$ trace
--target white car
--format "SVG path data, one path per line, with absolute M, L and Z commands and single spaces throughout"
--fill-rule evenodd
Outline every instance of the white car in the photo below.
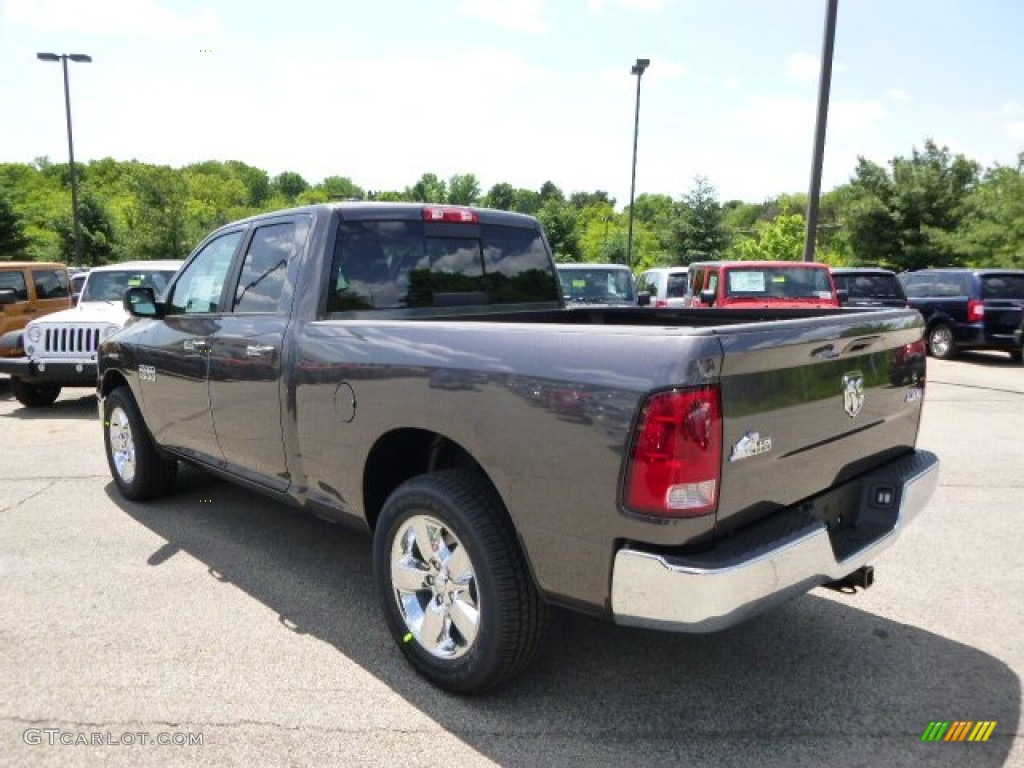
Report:
M 677 308 L 686 306 L 685 299 L 687 292 L 688 267 L 663 267 L 649 269 L 641 274 L 637 280 L 637 289 L 640 303 L 647 306 Z
M 96 356 L 99 343 L 123 328 L 129 317 L 123 306 L 123 295 L 130 286 L 150 286 L 159 297 L 183 262 L 177 260 L 124 262 L 94 268 L 89 271 L 77 305 L 73 308 L 50 314 L 30 323 L 25 327 L 23 341 L 25 358 L 5 361 L 4 372 L 10 373 L 12 391 L 17 400 L 27 407 L 44 407 L 53 404 L 64 386 L 94 386 L 96 381 Z

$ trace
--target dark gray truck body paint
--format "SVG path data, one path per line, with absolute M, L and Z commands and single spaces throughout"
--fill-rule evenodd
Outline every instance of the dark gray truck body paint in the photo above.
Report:
M 334 204 L 257 217 L 230 227 L 300 217 L 310 224 L 304 250 L 289 264 L 286 290 L 277 314 L 242 318 L 224 312 L 135 322 L 102 348 L 100 386 L 108 388 L 115 374 L 127 379 L 148 422 L 158 411 L 167 430 L 153 430 L 158 443 L 172 454 L 339 521 L 372 527 L 380 501 L 367 492 L 367 468 L 382 440 L 395 434 L 438 435 L 460 448 L 478 464 L 504 500 L 537 583 L 550 600 L 607 616 L 613 554 L 624 541 L 672 553 L 710 550 L 743 526 L 809 499 L 914 450 L 920 415 L 920 383 L 895 387 L 889 377 L 898 349 L 921 339 L 922 321 L 916 311 L 567 309 L 555 305 L 534 310 L 377 311 L 323 314 L 323 295 L 338 219 L 418 214 L 421 206 L 378 208 Z M 624 464 L 639 406 L 652 391 L 720 382 L 724 417 L 722 484 L 718 514 L 686 519 L 651 519 L 630 514 L 620 506 Z M 182 355 L 181 344 L 192 333 L 217 339 L 222 332 L 234 339 L 280 340 L 278 363 L 226 365 L 230 354 Z M 856 371 L 864 375 L 867 403 L 855 421 L 843 411 L 843 374 Z M 730 448 L 751 430 L 773 439 L 772 452 L 730 463 Z M 263 446 L 263 460 L 238 464 L 219 447 L 218 435 Z M 158 397 L 149 381 L 139 382 L 138 365 L 154 365 L 166 380 Z M 524 217 L 485 211 L 522 227 Z

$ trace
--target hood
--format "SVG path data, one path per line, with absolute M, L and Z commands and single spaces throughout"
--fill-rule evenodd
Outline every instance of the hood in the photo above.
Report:
M 50 323 L 87 323 L 106 322 L 123 327 L 127 321 L 129 314 L 124 310 L 122 305 L 104 301 L 81 303 L 75 307 L 46 315 L 32 322 L 32 325 Z

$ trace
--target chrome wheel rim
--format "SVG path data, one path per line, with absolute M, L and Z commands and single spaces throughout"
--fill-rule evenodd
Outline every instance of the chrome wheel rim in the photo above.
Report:
M 108 427 L 108 436 L 113 464 L 118 477 L 126 484 L 130 484 L 134 480 L 136 469 L 136 452 L 130 424 L 127 414 L 121 407 L 116 407 L 110 412 Z
M 404 642 L 414 640 L 433 656 L 444 659 L 456 659 L 466 654 L 472 647 L 479 630 L 480 608 L 474 566 L 461 542 L 447 526 L 431 516 L 415 515 L 403 522 L 392 543 L 390 562 L 391 583 L 397 606 L 407 629 Z
M 936 357 L 943 357 L 949 353 L 952 340 L 951 331 L 945 327 L 941 327 L 936 329 L 932 332 L 930 341 L 933 353 Z

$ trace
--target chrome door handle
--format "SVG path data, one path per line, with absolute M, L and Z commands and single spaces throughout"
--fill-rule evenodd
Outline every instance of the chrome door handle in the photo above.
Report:
M 246 353 L 247 357 L 254 358 L 268 356 L 272 354 L 275 348 L 273 346 L 255 345 L 250 345 L 246 347 Z
M 210 348 L 209 343 L 207 339 L 186 339 L 183 343 L 183 347 L 185 351 L 202 352 L 208 352 Z

